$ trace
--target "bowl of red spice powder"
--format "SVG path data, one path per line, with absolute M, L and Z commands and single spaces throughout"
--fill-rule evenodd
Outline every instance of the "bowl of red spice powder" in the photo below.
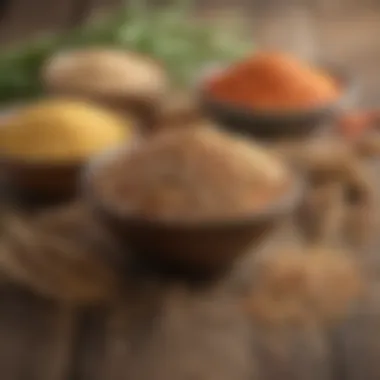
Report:
M 95 160 L 85 173 L 85 197 L 95 214 L 132 253 L 133 257 L 145 266 L 163 269 L 178 273 L 201 274 L 205 275 L 223 273 L 241 256 L 262 242 L 300 203 L 303 193 L 302 181 L 283 163 L 261 146 L 208 126 L 201 126 L 178 131 L 165 131 L 131 147 L 110 153 Z
M 264 139 L 308 136 L 315 133 L 338 116 L 348 103 L 352 95 L 352 87 L 347 74 L 330 65 L 323 65 L 315 67 L 283 53 L 260 52 L 249 57 L 242 61 L 225 68 L 219 69 L 212 73 L 205 76 L 201 82 L 200 91 L 201 104 L 206 114 L 228 130 Z

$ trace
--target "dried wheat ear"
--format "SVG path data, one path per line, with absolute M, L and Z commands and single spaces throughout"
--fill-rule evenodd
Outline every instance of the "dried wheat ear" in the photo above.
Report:
M 295 218 L 299 227 L 309 242 L 317 243 L 323 240 L 332 240 L 347 239 L 348 243 L 357 246 L 365 245 L 373 237 L 376 219 L 375 206 L 375 185 L 366 161 L 358 152 L 358 146 L 338 139 L 323 140 L 310 142 L 293 141 L 274 144 L 271 148 L 273 152 L 291 163 L 308 177 L 310 185 L 302 205 Z
M 273 151 L 292 163 L 306 174 L 311 182 L 301 208 L 296 214 L 296 224 L 307 242 L 304 248 L 299 247 L 290 250 L 280 249 L 272 254 L 264 256 L 253 265 L 251 292 L 244 302 L 245 311 L 259 326 L 319 325 L 333 322 L 345 317 L 352 306 L 358 301 L 366 286 L 361 267 L 354 257 L 343 252 L 322 247 L 332 247 L 342 239 L 351 238 L 350 244 L 360 244 L 368 241 L 370 229 L 374 227 L 374 222 L 371 218 L 375 211 L 374 186 L 371 175 L 361 157 L 357 152 L 356 147 L 337 140 L 329 140 L 306 144 L 299 142 L 280 143 L 272 146 Z
M 265 326 L 307 325 L 312 326 L 335 322 L 344 317 L 349 310 L 359 299 L 365 288 L 365 281 L 362 275 L 360 267 L 354 259 L 342 252 L 321 248 L 285 250 L 280 251 L 261 259 L 256 265 L 252 273 L 254 280 L 251 292 L 244 302 L 244 310 L 257 324 Z
M 102 238 L 104 234 L 93 224 L 83 208 L 76 205 L 66 210 L 59 210 L 36 217 L 32 219 L 11 214 L 3 216 L 2 236 L 0 242 L 0 273 L 4 280 L 21 284 L 38 294 L 59 300 L 82 303 L 95 303 L 108 301 L 117 295 L 119 287 L 118 278 L 105 256 L 112 256 L 116 249 L 108 244 L 109 239 Z

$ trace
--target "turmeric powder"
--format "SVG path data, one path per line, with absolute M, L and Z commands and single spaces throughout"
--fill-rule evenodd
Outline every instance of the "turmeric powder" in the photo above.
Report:
M 223 73 L 211 79 L 208 85 L 208 92 L 214 99 L 235 104 L 243 107 L 266 110 L 298 109 L 323 105 L 335 100 L 339 96 L 340 90 L 338 83 L 326 73 L 301 62 L 290 56 L 280 53 L 267 53 L 263 52 L 254 55 L 228 69 Z
M 91 156 L 120 143 L 132 136 L 131 124 L 114 114 L 83 102 L 68 100 L 57 100 L 53 99 L 39 102 L 26 107 L 5 121 L 0 130 L 0 147 L 1 153 L 9 157 L 25 160 L 62 162 L 75 161 L 87 159 Z

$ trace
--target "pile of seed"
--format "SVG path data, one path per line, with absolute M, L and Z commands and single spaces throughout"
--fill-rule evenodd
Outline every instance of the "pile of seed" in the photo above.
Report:
M 263 208 L 283 194 L 290 181 L 290 177 L 285 166 L 263 148 L 239 138 L 228 135 L 209 126 L 203 126 L 179 131 L 162 133 L 140 143 L 134 147 L 105 158 L 92 168 L 90 183 L 93 188 L 94 195 L 104 205 L 124 215 L 171 221 L 181 220 L 200 221 L 245 217 Z

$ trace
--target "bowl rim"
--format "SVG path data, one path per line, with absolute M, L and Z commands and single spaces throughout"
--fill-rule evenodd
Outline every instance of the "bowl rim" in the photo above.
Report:
M 292 119 L 319 113 L 328 112 L 337 107 L 343 106 L 353 95 L 357 86 L 351 75 L 346 68 L 342 68 L 339 64 L 327 61 L 318 61 L 314 66 L 323 70 L 334 78 L 341 78 L 342 87 L 337 98 L 311 107 L 301 107 L 297 109 L 271 109 L 249 108 L 235 103 L 222 100 L 213 97 L 207 87 L 207 82 L 214 77 L 219 75 L 229 69 L 232 65 L 225 64 L 213 65 L 207 72 L 204 68 L 204 73 L 199 76 L 196 87 L 196 91 L 203 105 L 217 107 L 221 110 L 234 114 L 250 118 L 266 120 L 281 119 Z
M 27 168 L 32 170 L 35 169 L 65 169 L 83 166 L 86 163 L 87 159 L 77 159 L 62 161 L 51 159 L 36 159 L 23 157 L 19 156 L 0 153 L 0 165 L 14 165 L 14 166 Z
M 239 227 L 281 216 L 292 212 L 302 200 L 306 186 L 306 182 L 302 175 L 286 165 L 289 175 L 290 181 L 286 185 L 286 189 L 278 197 L 271 201 L 266 203 L 256 211 L 225 218 L 197 220 L 165 219 L 143 217 L 132 214 L 128 215 L 117 211 L 111 204 L 107 204 L 95 195 L 92 186 L 92 180 L 96 171 L 112 159 L 122 152 L 131 149 L 130 145 L 128 146 L 122 146 L 116 149 L 111 149 L 105 152 L 91 160 L 84 166 L 80 180 L 80 190 L 86 202 L 89 202 L 90 207 L 127 224 L 132 224 L 138 226 L 143 226 L 148 228 L 182 230 L 186 230 L 199 229 L 206 230 L 218 228 Z

